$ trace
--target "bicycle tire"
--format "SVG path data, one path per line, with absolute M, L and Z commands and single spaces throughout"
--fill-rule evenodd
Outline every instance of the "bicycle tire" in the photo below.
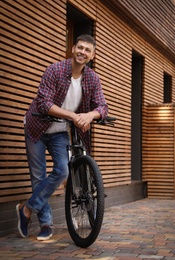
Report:
M 72 167 L 72 173 L 74 180 L 75 184 L 76 194 L 73 195 L 73 191 L 71 177 L 69 175 L 66 188 L 65 205 L 65 212 L 67 225 L 69 233 L 72 239 L 77 246 L 84 248 L 89 247 L 95 241 L 99 234 L 103 220 L 104 212 L 104 203 L 105 199 L 104 192 L 104 188 L 101 173 L 99 168 L 96 162 L 90 156 L 86 155 L 82 155 L 73 162 Z M 86 176 L 89 176 L 88 181 L 87 180 Z

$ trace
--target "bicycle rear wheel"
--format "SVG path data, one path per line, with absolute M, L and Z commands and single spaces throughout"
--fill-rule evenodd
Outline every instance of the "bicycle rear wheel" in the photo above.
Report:
M 103 220 L 104 210 L 104 190 L 102 178 L 100 171 L 96 163 L 90 156 L 86 155 L 82 155 L 73 162 L 72 169 L 72 173 L 69 177 L 67 183 L 66 189 L 65 208 L 66 219 L 69 232 L 72 239 L 77 246 L 82 247 L 88 247 L 95 241 L 99 234 Z

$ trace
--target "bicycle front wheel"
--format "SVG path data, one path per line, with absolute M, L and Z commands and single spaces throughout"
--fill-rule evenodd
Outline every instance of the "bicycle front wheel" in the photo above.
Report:
M 66 219 L 69 232 L 72 239 L 77 246 L 82 247 L 88 247 L 95 241 L 99 234 L 103 220 L 104 210 L 104 190 L 102 178 L 99 168 L 97 164 L 90 156 L 86 155 L 82 155 L 73 162 L 72 167 L 72 172 L 68 179 L 66 188 L 65 209 Z

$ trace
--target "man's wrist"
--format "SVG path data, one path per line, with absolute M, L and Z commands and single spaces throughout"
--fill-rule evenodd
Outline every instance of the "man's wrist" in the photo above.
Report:
M 76 118 L 77 114 L 74 112 L 70 111 L 70 113 L 68 117 L 68 119 L 72 120 L 72 121 Z
M 98 111 L 90 111 L 89 113 L 91 116 L 93 121 L 93 119 L 99 119 L 100 117 L 100 115 Z

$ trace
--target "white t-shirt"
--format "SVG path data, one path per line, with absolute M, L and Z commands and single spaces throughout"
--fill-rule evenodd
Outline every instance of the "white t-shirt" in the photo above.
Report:
M 66 97 L 61 107 L 63 109 L 75 112 L 79 106 L 82 98 L 82 91 L 81 82 L 82 76 L 78 77 L 80 78 L 74 79 L 72 76 L 70 86 L 67 93 Z M 68 131 L 68 124 L 65 122 L 61 123 L 53 122 L 52 123 L 45 133 L 49 134 L 59 132 Z

